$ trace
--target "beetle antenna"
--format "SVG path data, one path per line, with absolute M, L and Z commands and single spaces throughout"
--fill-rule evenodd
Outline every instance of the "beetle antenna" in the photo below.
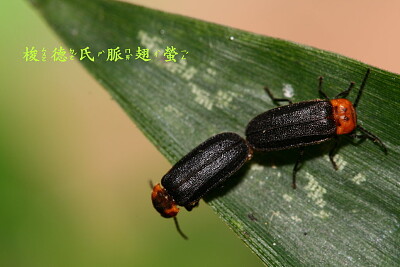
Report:
M 353 104 L 353 107 L 356 108 L 358 104 L 360 98 L 363 90 L 366 84 L 366 82 L 370 73 L 370 68 L 368 68 L 361 85 L 357 96 L 356 99 Z
M 183 238 L 186 240 L 189 238 L 184 234 L 180 228 L 179 223 L 178 225 L 178 221 L 176 217 L 173 217 L 176 228 L 178 232 L 182 237 Z

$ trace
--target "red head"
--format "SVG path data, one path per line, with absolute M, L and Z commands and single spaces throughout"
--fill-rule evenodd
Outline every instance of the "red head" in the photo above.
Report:
M 353 105 L 349 100 L 342 98 L 338 99 L 334 99 L 330 100 L 331 103 L 333 107 L 334 120 L 335 120 L 337 128 L 336 129 L 336 134 L 340 135 L 342 134 L 346 134 L 350 133 L 356 128 L 357 124 L 357 118 L 355 109 Z
M 175 217 L 179 211 L 179 209 L 173 199 L 164 188 L 162 188 L 160 184 L 158 184 L 154 186 L 151 196 L 154 208 L 164 217 L 167 218 Z

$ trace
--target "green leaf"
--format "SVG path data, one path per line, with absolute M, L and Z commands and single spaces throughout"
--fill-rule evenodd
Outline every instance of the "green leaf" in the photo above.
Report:
M 104 50 L 103 59 L 97 58 L 94 63 L 84 58 L 81 62 L 105 88 L 172 164 L 201 142 L 213 135 L 225 131 L 232 131 L 243 134 L 248 121 L 256 115 L 275 106 L 262 89 L 267 84 L 276 96 L 283 96 L 283 88 L 294 89 L 293 102 L 317 98 L 317 77 L 325 76 L 324 89 L 329 96 L 334 96 L 346 88 L 352 80 L 359 86 L 368 66 L 343 56 L 277 39 L 257 35 L 218 25 L 120 2 L 64 0 L 31 0 L 65 43 L 79 52 L 79 48 L 90 47 L 93 56 Z M 392 266 L 400 264 L 399 197 L 399 175 L 400 142 L 398 137 L 400 121 L 400 75 L 371 67 L 372 71 L 358 107 L 359 123 L 382 139 L 388 148 L 387 156 L 376 144 L 369 141 L 354 144 L 350 137 L 343 137 L 336 159 L 340 170 L 334 171 L 326 155 L 333 143 L 328 143 L 307 148 L 303 166 L 298 173 L 298 190 L 291 189 L 291 172 L 298 153 L 294 150 L 269 153 L 256 153 L 253 161 L 249 163 L 221 190 L 214 193 L 206 199 L 219 215 L 268 266 L 302 265 L 307 266 Z M 107 48 L 131 48 L 132 57 L 129 61 L 106 62 Z M 178 50 L 177 63 L 165 62 L 161 56 L 155 57 L 152 53 L 172 45 Z M 137 46 L 151 50 L 150 61 L 134 60 Z M 186 59 L 181 59 L 183 49 L 187 51 Z M 356 91 L 349 98 L 354 99 Z

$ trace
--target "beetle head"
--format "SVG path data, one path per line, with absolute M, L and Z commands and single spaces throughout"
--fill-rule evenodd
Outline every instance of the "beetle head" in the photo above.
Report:
M 162 188 L 160 184 L 158 184 L 154 186 L 151 197 L 154 208 L 160 213 L 162 217 L 169 218 L 174 217 L 178 214 L 179 210 L 174 200 L 173 199 L 163 187 Z

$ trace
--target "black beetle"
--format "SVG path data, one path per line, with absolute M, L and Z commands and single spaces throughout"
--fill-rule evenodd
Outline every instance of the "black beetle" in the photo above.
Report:
M 161 184 L 154 185 L 151 197 L 154 208 L 165 218 L 173 217 L 179 232 L 185 239 L 186 237 L 180 230 L 175 217 L 179 211 L 178 206 L 184 206 L 189 212 L 193 207 L 197 206 L 200 199 L 211 190 L 221 184 L 234 173 L 247 161 L 251 159 L 253 152 L 247 141 L 237 134 L 228 132 L 215 135 L 202 143 L 177 162 L 161 180 Z
M 319 99 L 301 102 L 293 104 L 290 100 L 281 98 L 275 98 L 267 87 L 263 88 L 274 102 L 288 102 L 289 105 L 281 106 L 267 111 L 257 116 L 250 121 L 246 129 L 246 139 L 254 150 L 263 151 L 270 151 L 281 150 L 301 147 L 300 155 L 293 169 L 293 177 L 292 186 L 296 189 L 296 175 L 298 167 L 304 153 L 304 146 L 316 144 L 335 138 L 336 142 L 329 154 L 329 157 L 335 169 L 338 167 L 332 158 L 338 145 L 337 139 L 337 135 L 348 134 L 353 137 L 360 138 L 367 138 L 379 143 L 386 153 L 386 149 L 380 139 L 357 124 L 356 108 L 370 72 L 368 69 L 362 82 L 356 99 L 353 105 L 349 100 L 345 99 L 354 86 L 354 82 L 351 82 L 349 88 L 336 96 L 335 99 L 330 100 L 322 90 L 322 85 L 323 77 L 319 78 L 318 92 L 326 99 L 323 100 Z M 355 129 L 360 130 L 363 134 L 358 136 L 354 133 Z

